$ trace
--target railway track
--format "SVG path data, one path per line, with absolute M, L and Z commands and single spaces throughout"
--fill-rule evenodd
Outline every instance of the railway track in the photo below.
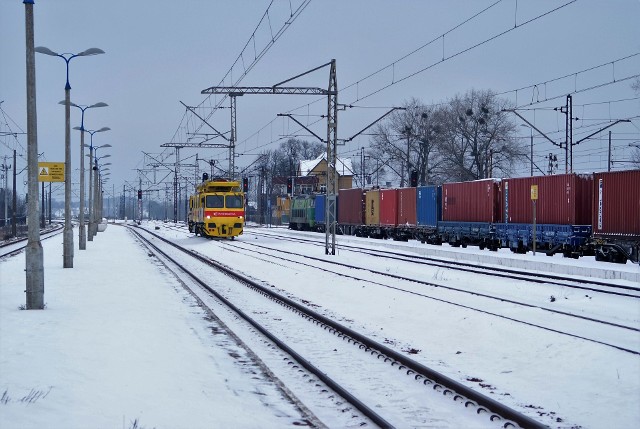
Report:
M 302 264 L 316 269 L 320 272 L 331 271 L 340 276 L 345 268 L 351 269 L 349 276 L 368 284 L 373 284 L 421 298 L 432 300 L 478 312 L 563 335 L 595 343 L 640 356 L 640 350 L 635 339 L 640 328 L 628 322 L 621 323 L 613 317 L 606 318 L 589 316 L 575 312 L 564 311 L 551 306 L 528 302 L 496 292 L 480 292 L 473 283 L 469 286 L 453 285 L 451 281 L 441 281 L 423 280 L 418 273 L 411 275 L 395 274 L 384 271 L 372 269 L 370 265 L 353 265 L 326 258 L 310 256 L 249 242 L 220 242 L 226 247 L 245 254 L 262 258 L 275 264 Z M 555 317 L 540 317 L 537 311 L 542 311 Z M 453 291 L 455 295 L 443 294 L 442 291 Z M 514 305 L 524 310 L 514 311 Z M 382 278 L 389 279 L 383 282 Z
M 591 279 L 571 277 L 544 273 L 530 272 L 524 273 L 520 270 L 516 270 L 502 267 L 481 267 L 476 264 L 466 262 L 446 260 L 440 258 L 428 257 L 384 250 L 374 249 L 369 249 L 342 243 L 340 249 L 380 258 L 386 258 L 428 266 L 451 269 L 476 274 L 518 280 L 525 280 L 532 283 L 555 285 L 582 291 L 602 293 L 635 298 L 640 298 L 640 286 L 619 284 Z M 324 243 L 317 240 L 299 237 L 293 237 L 289 235 L 250 231 L 245 231 L 246 235 L 275 237 L 279 240 L 283 240 L 310 244 L 319 247 L 324 247 Z
M 0 242 L 0 258 L 12 256 L 19 253 L 23 251 L 26 246 L 28 242 L 28 237 L 21 237 L 16 239 L 8 241 Z M 58 224 L 53 227 L 42 230 L 40 236 L 41 240 L 45 240 L 62 233 L 64 225 Z
M 340 398 L 328 393 L 347 415 L 353 415 L 350 422 L 356 426 L 370 421 L 381 427 L 411 427 L 434 424 L 440 427 L 476 427 L 480 424 L 487 427 L 545 427 L 539 423 L 466 386 L 459 383 L 362 334 L 312 310 L 305 304 L 275 292 L 277 286 L 249 279 L 207 257 L 173 243 L 150 231 L 136 229 L 135 233 L 162 260 L 175 265 L 210 294 L 233 310 L 242 323 L 251 324 L 251 330 L 267 337 L 271 348 L 278 348 L 276 362 L 287 362 L 288 367 L 304 372 L 303 378 L 310 381 L 306 384 L 322 391 L 335 392 Z M 322 413 L 325 407 L 319 406 L 312 411 Z M 296 394 L 302 396 L 309 395 L 303 389 Z M 213 271 L 223 273 L 223 279 Z M 247 288 L 256 293 L 247 294 Z M 193 269 L 194 259 L 198 261 Z

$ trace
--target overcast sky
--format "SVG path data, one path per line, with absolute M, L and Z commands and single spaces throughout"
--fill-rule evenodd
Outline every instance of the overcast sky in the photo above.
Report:
M 85 116 L 85 129 L 112 128 L 94 136 L 94 145 L 111 144 L 102 154 L 111 153 L 111 184 L 120 191 L 125 181 L 137 183 L 137 169 L 145 168 L 143 151 L 159 158 L 162 143 L 182 143 L 190 132 L 213 132 L 192 115 L 185 118 L 185 104 L 215 106 L 221 97 L 207 101 L 201 90 L 219 84 L 247 43 L 247 49 L 225 84 L 234 83 L 274 37 L 278 39 L 239 84 L 246 86 L 269 86 L 336 59 L 339 102 L 361 106 L 339 112 L 339 138 L 350 137 L 393 106 L 399 106 L 413 96 L 428 104 L 441 102 L 472 89 L 491 89 L 525 109 L 522 114 L 555 139 L 564 141 L 564 115 L 551 109 L 563 105 L 567 93 L 573 93 L 574 116 L 582 118 L 574 126 L 574 142 L 607 125 L 609 120 L 633 118 L 631 123 L 613 126 L 614 160 L 623 161 L 631 156 L 631 144 L 640 144 L 640 95 L 631 89 L 632 79 L 610 84 L 640 72 L 640 1 L 636 0 L 553 0 L 503 0 L 463 25 L 457 26 L 495 3 L 491 0 L 455 0 L 451 1 L 313 0 L 275 0 L 262 24 L 258 26 L 270 1 L 159 0 L 155 1 L 35 0 L 35 44 L 55 51 L 76 53 L 95 46 L 105 51 L 104 55 L 74 58 L 70 64 L 71 101 L 85 105 L 105 101 L 110 107 L 88 110 Z M 326 98 L 295 95 L 247 95 L 237 99 L 238 170 L 254 162 L 259 151 L 275 148 L 300 127 L 275 115 L 294 110 L 301 122 L 313 124 L 326 112 Z M 20 0 L 0 0 L 0 107 L 17 125 L 0 116 L 1 132 L 26 130 L 25 48 L 24 5 Z M 64 99 L 65 65 L 61 58 L 36 54 L 37 80 L 38 149 L 47 161 L 64 161 L 64 107 L 56 104 Z M 608 130 L 574 149 L 574 171 L 606 170 Z M 193 165 L 195 158 L 213 159 L 225 169 L 228 164 L 226 149 L 181 149 L 181 157 Z M 535 161 L 546 172 L 545 154 L 555 152 L 563 164 L 562 151 L 542 138 L 534 138 Z M 24 154 L 27 136 L 0 136 L 0 156 L 10 155 L 14 147 Z M 327 88 L 330 71 L 326 68 L 289 84 Z M 222 133 L 230 131 L 229 109 L 220 109 L 207 121 Z M 369 144 L 367 135 L 339 148 L 339 156 L 355 156 L 359 148 Z M 72 168 L 79 166 L 79 132 L 72 131 Z M 326 121 L 310 126 L 320 136 L 326 135 Z M 72 109 L 71 127 L 80 125 L 80 110 Z M 278 38 L 277 33 L 287 19 L 291 23 Z M 529 142 L 529 129 L 521 128 L 522 138 Z M 460 52 L 503 33 L 498 37 L 461 54 Z M 169 172 L 158 169 L 157 182 Z M 566 7 L 529 21 L 567 3 Z M 618 161 L 613 168 L 624 169 L 626 164 Z M 586 72 L 580 72 L 605 63 L 611 64 Z M 202 116 L 211 112 L 209 108 L 197 110 Z M 432 40 L 436 41 L 403 59 Z M 163 160 L 173 163 L 168 151 Z M 18 160 L 19 169 L 27 160 Z M 220 138 L 209 143 L 225 143 Z

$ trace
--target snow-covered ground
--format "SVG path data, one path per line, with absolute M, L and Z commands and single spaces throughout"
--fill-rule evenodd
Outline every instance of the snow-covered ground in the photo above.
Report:
M 304 416 L 269 378 L 239 365 L 231 356 L 248 353 L 228 338 L 211 335 L 211 321 L 176 279 L 143 250 L 123 227 L 111 226 L 87 245 L 87 251 L 75 251 L 74 269 L 62 269 L 62 236 L 43 241 L 45 260 L 45 311 L 25 311 L 18 309 L 24 302 L 24 255 L 0 260 L 0 428 L 82 428 L 89 427 L 114 428 L 142 428 L 261 427 L 286 427 L 301 422 Z M 444 304 L 356 281 L 327 284 L 327 278 L 311 267 L 307 273 L 299 267 L 274 270 L 272 264 L 238 263 L 239 254 L 219 244 L 159 225 L 161 233 L 255 277 L 266 278 L 279 289 L 317 304 L 322 312 L 347 320 L 398 349 L 414 348 L 423 363 L 535 417 L 537 411 L 545 413 L 544 422 L 557 427 L 624 428 L 640 425 L 640 356 Z M 526 270 L 545 269 L 550 261 L 558 272 L 610 271 L 604 277 L 632 276 L 623 284 L 637 283 L 640 267 L 629 264 L 623 266 L 540 255 L 511 255 L 509 251 L 490 256 L 495 263 L 512 266 L 526 260 Z M 598 313 L 640 328 L 640 305 L 634 300 L 557 289 L 558 304 L 588 315 Z M 484 258 L 491 254 L 473 249 L 450 249 L 411 243 L 375 242 L 370 245 L 400 247 L 423 253 L 451 252 L 454 258 Z M 424 279 L 484 288 L 486 280 L 441 269 L 420 268 Z M 324 254 L 323 248 L 306 248 L 274 238 L 253 236 L 249 230 L 236 241 L 240 245 L 258 243 L 300 253 Z M 518 285 L 517 294 L 547 306 L 547 288 L 543 294 Z M 417 269 L 396 261 L 393 266 L 376 266 L 378 270 L 403 273 Z M 338 255 L 328 257 L 356 263 L 367 261 L 338 247 Z M 640 351 L 640 333 L 629 330 L 628 344 Z M 542 320 L 556 317 L 532 308 L 526 316 Z M 421 290 L 440 298 L 448 291 Z M 338 237 L 339 243 L 359 239 Z M 523 310 L 513 307 L 514 317 Z M 278 228 L 277 233 L 294 233 Z

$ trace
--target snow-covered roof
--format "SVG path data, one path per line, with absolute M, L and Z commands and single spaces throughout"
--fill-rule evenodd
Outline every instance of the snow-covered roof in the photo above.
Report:
M 300 160 L 300 176 L 307 176 L 321 161 L 326 159 L 326 153 L 322 153 L 318 158 L 311 160 Z M 340 176 L 350 176 L 354 175 L 352 163 L 350 158 L 337 158 L 337 171 Z

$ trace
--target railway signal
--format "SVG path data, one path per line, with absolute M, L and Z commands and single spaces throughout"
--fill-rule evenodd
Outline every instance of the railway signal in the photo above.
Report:
M 293 184 L 292 179 L 290 176 L 287 180 L 287 194 L 292 195 L 293 195 Z
M 243 178 L 243 191 L 244 193 L 248 193 L 249 189 L 249 181 L 248 177 L 244 177 L 246 178 Z
M 418 173 L 416 170 L 412 170 L 411 172 L 410 179 L 410 187 L 417 187 L 418 183 Z

